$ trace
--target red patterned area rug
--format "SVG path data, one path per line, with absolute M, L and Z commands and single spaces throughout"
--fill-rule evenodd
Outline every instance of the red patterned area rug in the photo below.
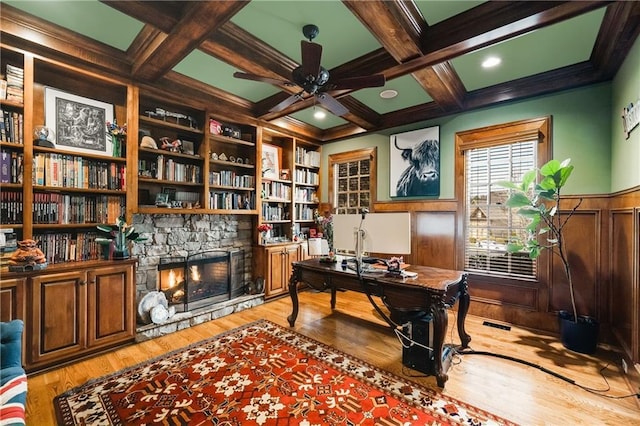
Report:
M 210 425 L 225 426 L 248 425 L 396 425 L 400 426 L 454 424 L 479 425 L 508 425 L 512 423 L 479 409 L 382 370 L 312 339 L 265 320 L 261 320 L 113 374 L 93 380 L 55 397 L 54 402 L 58 423 L 62 425 L 152 425 Z

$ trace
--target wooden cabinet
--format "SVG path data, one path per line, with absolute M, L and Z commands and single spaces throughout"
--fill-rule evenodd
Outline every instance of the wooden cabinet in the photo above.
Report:
M 26 278 L 14 278 L 4 279 L 4 277 L 0 283 L 0 321 L 7 322 L 16 319 L 25 319 L 25 309 L 26 305 L 24 301 L 26 285 Z
M 258 247 L 254 253 L 254 269 L 258 277 L 263 277 L 265 281 L 265 298 L 270 298 L 286 294 L 288 291 L 288 282 L 292 272 L 292 263 L 301 259 L 300 245 L 297 243 Z
M 32 372 L 65 362 L 105 349 L 133 341 L 135 337 L 135 260 L 117 262 L 97 261 L 79 263 L 75 265 L 55 265 L 44 271 L 19 274 L 8 273 L 9 277 L 3 276 L 2 285 L 3 292 L 2 309 L 5 309 L 4 289 L 17 288 L 16 295 L 24 295 L 21 305 L 16 307 L 16 312 L 25 311 L 25 370 Z

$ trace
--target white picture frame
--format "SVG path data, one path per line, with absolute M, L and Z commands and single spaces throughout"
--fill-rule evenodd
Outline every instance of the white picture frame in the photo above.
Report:
M 71 152 L 112 156 L 113 152 L 113 145 L 111 139 L 106 130 L 106 122 L 114 122 L 114 106 L 108 103 L 72 94 L 50 87 L 45 87 L 45 113 L 46 127 L 53 130 L 56 147 L 58 150 Z
M 280 148 L 276 146 L 267 144 L 263 144 L 261 157 L 262 173 L 263 178 L 274 179 L 279 179 L 279 160 Z

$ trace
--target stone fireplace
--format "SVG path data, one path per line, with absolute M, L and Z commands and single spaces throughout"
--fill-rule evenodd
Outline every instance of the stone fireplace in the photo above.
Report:
M 177 311 L 186 311 L 232 299 L 243 294 L 245 286 L 243 281 L 244 265 L 244 250 L 237 250 L 225 251 L 216 250 L 197 253 L 186 257 L 171 257 L 161 258 L 158 266 L 159 282 L 158 290 L 164 293 L 170 306 L 175 305 Z

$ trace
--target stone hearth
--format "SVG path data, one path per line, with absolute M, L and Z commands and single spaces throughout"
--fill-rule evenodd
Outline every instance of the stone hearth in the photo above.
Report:
M 139 342 L 148 340 L 168 334 L 226 316 L 264 303 L 264 294 L 257 294 L 255 295 L 245 295 L 237 297 L 233 299 L 190 311 L 177 313 L 162 324 L 152 324 L 138 325 L 136 336 L 136 341 Z

